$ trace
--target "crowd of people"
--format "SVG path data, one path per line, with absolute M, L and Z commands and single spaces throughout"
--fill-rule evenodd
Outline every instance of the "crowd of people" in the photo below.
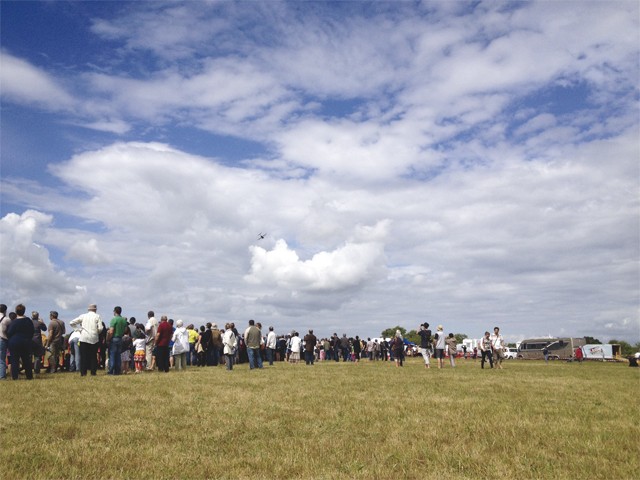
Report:
M 97 312 L 97 305 L 91 304 L 85 313 L 69 321 L 70 333 L 56 311 L 50 311 L 48 326 L 35 311 L 27 318 L 25 305 L 16 305 L 14 312 L 7 313 L 6 305 L 0 304 L 0 379 L 6 378 L 7 362 L 11 367 L 11 377 L 16 380 L 22 371 L 28 380 L 43 369 L 49 373 L 79 371 L 81 376 L 96 375 L 99 369 L 105 369 L 108 375 L 139 374 L 148 371 L 168 372 L 172 369 L 182 370 L 189 366 L 203 367 L 224 365 L 227 370 L 232 370 L 234 365 L 248 363 L 250 369 L 261 369 L 265 363 L 283 362 L 313 364 L 318 361 L 357 362 L 363 359 L 371 361 L 393 361 L 397 367 L 403 366 L 408 344 L 398 329 L 392 339 L 349 337 L 335 333 L 329 337 L 318 339 L 311 328 L 303 337 L 296 330 L 284 335 L 277 335 L 271 326 L 264 335 L 262 324 L 251 320 L 242 334 L 231 321 L 220 327 L 211 321 L 198 329 L 192 324 L 185 326 L 182 320 L 175 321 L 162 315 L 158 321 L 153 311 L 149 311 L 145 323 L 123 317 L 121 306 L 115 306 L 108 327 Z M 430 368 L 430 357 L 436 358 L 438 368 L 443 368 L 446 356 L 454 368 L 457 349 L 456 339 L 452 333 L 445 335 L 441 324 L 433 335 L 427 322 L 419 327 L 420 351 L 426 368 Z M 501 368 L 503 340 L 497 326 L 492 337 L 487 331 L 480 345 L 483 369 L 487 359 L 492 367 Z

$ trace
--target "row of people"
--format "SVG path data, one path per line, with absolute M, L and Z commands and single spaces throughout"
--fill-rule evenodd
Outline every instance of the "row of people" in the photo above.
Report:
M 80 371 L 81 376 L 96 375 L 97 369 L 107 367 L 109 375 L 150 370 L 168 372 L 172 367 L 180 371 L 190 365 L 207 366 L 226 365 L 227 369 L 232 369 L 234 364 L 248 362 L 250 369 L 263 368 L 263 362 L 286 361 L 297 364 L 303 357 L 307 366 L 324 360 L 357 362 L 361 359 L 394 361 L 397 366 L 402 366 L 407 346 L 399 330 L 391 340 L 350 338 L 344 333 L 341 338 L 335 332 L 331 337 L 318 340 L 311 329 L 303 338 L 295 331 L 288 335 L 277 336 L 271 326 L 263 336 L 262 325 L 251 320 L 245 332 L 241 335 L 232 322 L 219 329 L 215 323 L 209 323 L 198 330 L 192 325 L 184 326 L 182 320 L 175 322 L 163 315 L 157 322 L 153 311 L 148 311 L 146 324 L 138 323 L 134 317 L 128 320 L 122 316 L 122 307 L 116 306 L 108 328 L 102 320 L 95 304 L 90 304 L 87 312 L 70 321 L 73 332 L 65 335 L 65 325 L 52 310 L 48 328 L 34 311 L 31 320 L 24 316 L 24 306 L 20 305 L 6 317 L 6 305 L 0 305 L 2 316 L 0 332 L 0 358 L 5 359 L 8 350 L 31 379 L 31 368 L 38 374 L 45 360 L 49 359 L 48 371 Z M 425 361 L 425 367 L 430 369 L 430 358 L 435 356 L 441 369 L 447 351 L 451 365 L 455 368 L 456 341 L 453 334 L 445 336 L 441 324 L 433 336 L 426 322 L 420 326 L 421 353 Z M 501 346 L 503 342 L 496 326 L 494 336 L 485 335 L 489 343 L 480 342 L 483 369 L 486 358 L 493 365 L 493 358 L 501 369 Z M 9 346 L 9 338 L 17 332 L 20 324 L 23 332 L 14 339 L 13 350 Z M 0 367 L 0 379 L 6 376 L 6 363 L 2 361 Z M 32 360 L 32 365 L 26 365 L 24 354 L 25 348 Z M 19 319 L 9 334 L 9 326 Z M 25 340 L 21 347 L 17 338 Z

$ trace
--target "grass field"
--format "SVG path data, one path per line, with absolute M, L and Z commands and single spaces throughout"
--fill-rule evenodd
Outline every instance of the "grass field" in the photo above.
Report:
M 37 478 L 328 478 L 398 479 L 403 478 L 484 478 L 527 479 L 540 478 L 635 479 L 640 471 L 640 371 L 624 364 L 506 361 L 504 370 L 481 370 L 477 361 L 459 361 L 457 369 L 425 370 L 420 359 L 410 359 L 402 369 L 383 362 L 353 364 L 328 362 L 313 366 L 281 364 L 252 372 L 245 363 L 228 372 L 222 367 L 115 377 L 103 376 L 81 378 L 76 374 L 41 375 L 34 381 L 0 382 L 0 477 L 6 479 Z

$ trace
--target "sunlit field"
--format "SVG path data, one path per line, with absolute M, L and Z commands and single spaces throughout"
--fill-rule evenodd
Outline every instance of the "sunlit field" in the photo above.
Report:
M 425 369 L 417 357 L 398 369 L 389 362 L 320 363 L 313 366 L 281 364 L 250 372 L 246 363 L 227 373 L 223 367 L 112 377 L 103 374 L 82 378 L 77 374 L 39 375 L 35 381 L 0 382 L 0 439 L 0 477 L 8 479 L 27 478 L 369 478 L 487 478 L 524 479 L 543 478 L 634 479 L 640 470 L 640 369 L 625 364 L 507 361 L 503 370 L 480 369 L 479 361 L 459 360 L 457 369 Z

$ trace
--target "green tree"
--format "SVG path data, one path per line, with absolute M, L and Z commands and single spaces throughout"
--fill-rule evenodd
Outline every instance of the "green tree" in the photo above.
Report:
M 381 336 L 384 338 L 389 338 L 395 336 L 396 330 L 400 331 L 403 337 L 404 337 L 406 333 L 406 329 L 402 327 L 398 326 L 394 326 L 396 327 L 388 328 L 386 329 L 381 332 Z
M 585 336 L 586 345 L 587 344 L 601 344 L 602 342 L 598 339 L 593 337 L 587 336 Z
M 465 334 L 457 333 L 454 335 L 457 344 L 462 344 L 463 340 L 469 337 Z
M 411 342 L 418 344 L 420 343 L 420 337 L 415 329 L 411 330 L 404 335 L 403 334 L 404 338 L 405 338 Z

